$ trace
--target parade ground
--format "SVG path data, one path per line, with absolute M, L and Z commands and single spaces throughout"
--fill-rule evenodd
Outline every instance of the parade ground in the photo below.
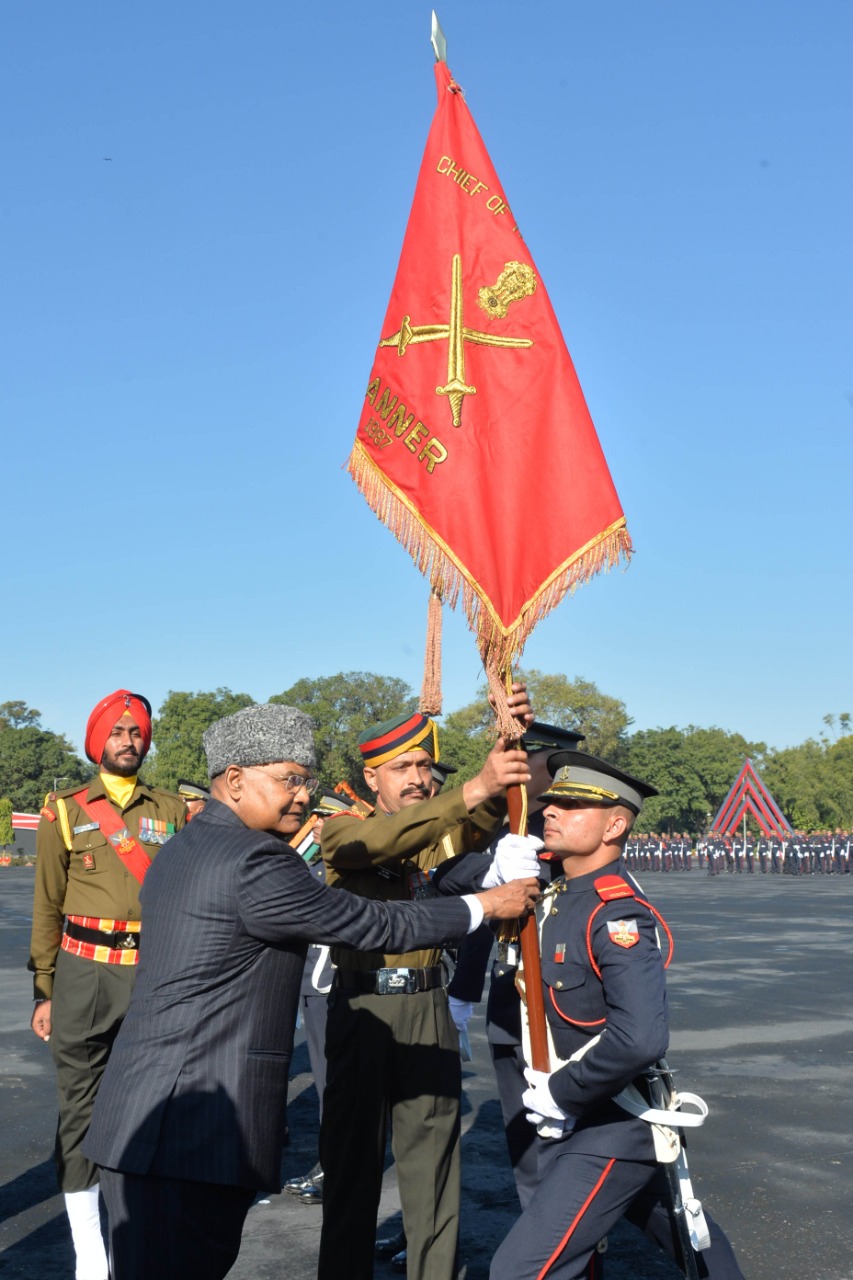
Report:
M 668 977 L 672 1039 L 669 1058 L 681 1087 L 701 1094 L 710 1106 L 710 1119 L 689 1141 L 694 1188 L 728 1232 L 748 1280 L 853 1280 L 853 1111 L 849 1099 L 853 1057 L 853 876 L 721 876 L 682 872 L 642 876 L 644 887 L 675 933 L 675 955 Z M 0 869 L 0 1102 L 3 1138 L 0 1177 L 0 1276 L 73 1280 L 73 1258 L 67 1224 L 56 1189 L 51 1159 L 56 1106 L 50 1051 L 30 1032 L 31 980 L 25 969 L 30 931 L 33 871 L 25 867 Z M 466 1280 L 487 1280 L 490 1258 L 519 1211 L 504 1146 L 481 1005 L 471 1023 L 474 1060 L 465 1066 L 461 1275 Z M 314 1280 L 321 1211 L 283 1194 L 263 1198 L 250 1210 L 240 1256 L 231 1274 L 237 1280 Z M 301 1032 L 297 1036 L 289 1106 L 290 1144 L 283 1151 L 283 1176 L 305 1172 L 316 1160 L 317 1107 Z M 630 1229 L 621 1226 L 608 1243 L 608 1280 L 647 1280 L 679 1274 Z M 397 1229 L 400 1211 L 390 1154 L 378 1229 Z M 389 1263 L 377 1262 L 377 1278 L 394 1275 Z

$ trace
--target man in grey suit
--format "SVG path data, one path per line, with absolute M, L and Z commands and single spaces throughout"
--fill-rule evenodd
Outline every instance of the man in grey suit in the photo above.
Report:
M 308 717 L 292 708 L 269 704 L 249 707 L 214 724 L 204 735 L 213 798 L 200 815 L 166 846 L 150 869 L 142 891 L 146 928 L 133 999 L 103 1079 L 84 1151 L 102 1169 L 101 1188 L 108 1208 L 113 1280 L 219 1280 L 236 1260 L 244 1218 L 258 1189 L 278 1189 L 288 1073 L 301 973 L 309 942 L 399 952 L 458 939 L 478 926 L 483 917 L 512 918 L 524 914 L 539 893 L 536 881 L 520 881 L 465 898 L 389 903 L 368 901 L 321 885 L 286 842 L 302 825 L 305 808 L 316 786 L 316 762 Z

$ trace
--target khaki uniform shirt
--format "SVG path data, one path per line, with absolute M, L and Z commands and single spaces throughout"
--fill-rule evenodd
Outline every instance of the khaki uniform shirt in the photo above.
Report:
M 133 921 L 140 919 L 139 882 L 126 868 L 101 829 L 74 832 L 75 828 L 90 827 L 93 819 L 71 797 L 82 789 L 80 785 L 52 794 L 46 801 L 36 836 L 37 854 L 31 951 L 28 967 L 34 974 L 34 998 L 51 998 L 56 956 L 60 946 L 66 916 L 74 915 Z M 182 800 L 173 793 L 137 782 L 128 804 L 120 813 L 131 835 L 139 841 L 140 821 L 142 817 L 172 824 L 176 832 L 186 824 L 186 808 Z M 99 773 L 89 784 L 86 800 L 109 799 Z M 140 841 L 141 846 L 152 859 L 161 847 L 158 842 Z M 63 805 L 67 815 L 67 825 L 62 821 Z
M 406 807 L 391 816 L 379 809 L 363 820 L 346 813 L 326 820 L 322 836 L 322 853 L 327 869 L 327 883 L 364 897 L 383 901 L 410 900 L 429 890 L 425 872 L 458 853 L 485 850 L 505 818 L 506 806 L 504 798 L 489 800 L 468 813 L 460 788 Z M 441 952 L 436 948 L 396 955 L 331 948 L 332 961 L 343 970 L 362 972 L 385 967 L 425 967 L 439 964 Z

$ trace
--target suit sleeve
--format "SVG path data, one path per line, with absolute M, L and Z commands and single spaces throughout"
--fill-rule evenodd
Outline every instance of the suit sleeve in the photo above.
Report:
M 445 861 L 435 871 L 432 881 L 433 885 L 441 895 L 461 894 L 481 891 L 482 883 L 492 863 L 491 854 L 467 853 Z
M 400 954 L 422 947 L 441 946 L 467 935 L 472 916 L 466 903 L 458 898 L 388 903 L 369 900 L 320 883 L 294 853 L 282 853 L 277 841 L 274 848 L 262 847 L 244 856 L 237 877 L 237 906 L 245 927 L 252 936 L 271 944 L 294 941 Z
M 592 951 L 600 970 L 606 1009 L 606 1026 L 599 1039 L 581 1058 L 558 1069 L 551 1077 L 550 1086 L 554 1100 L 568 1113 L 580 1119 L 587 1109 L 611 1098 L 643 1071 L 665 1054 L 668 1044 L 668 1025 L 663 960 L 657 942 L 653 919 L 646 909 L 622 900 L 600 913 L 595 922 L 592 940 Z M 638 941 L 627 948 L 614 939 L 614 934 L 624 936 L 616 921 L 636 922 Z
M 472 933 L 462 940 L 459 946 L 456 967 L 447 989 L 448 995 L 460 1000 L 478 1003 L 482 998 L 488 964 L 496 937 L 487 923 L 483 923 Z

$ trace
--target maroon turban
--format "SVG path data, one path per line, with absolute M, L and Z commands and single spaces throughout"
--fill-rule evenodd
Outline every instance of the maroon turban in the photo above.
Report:
M 122 716 L 127 713 L 132 716 L 141 731 L 145 752 L 150 748 L 152 734 L 151 715 L 151 705 L 143 696 L 124 689 L 119 689 L 105 698 L 94 708 L 88 720 L 85 741 L 85 753 L 94 764 L 100 764 L 106 743 L 113 729 Z

